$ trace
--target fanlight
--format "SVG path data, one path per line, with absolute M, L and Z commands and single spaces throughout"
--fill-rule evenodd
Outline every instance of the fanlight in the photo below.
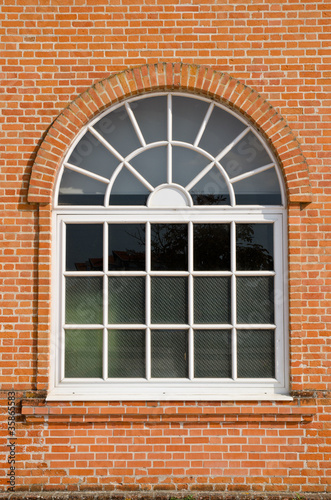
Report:
M 214 205 L 225 206 L 262 205 L 282 205 L 281 181 L 275 161 L 265 145 L 252 127 L 233 112 L 210 100 L 183 94 L 170 93 L 150 95 L 132 99 L 109 110 L 97 118 L 86 127 L 65 159 L 59 179 L 57 205 L 102 206 L 144 205 L 157 207 Z

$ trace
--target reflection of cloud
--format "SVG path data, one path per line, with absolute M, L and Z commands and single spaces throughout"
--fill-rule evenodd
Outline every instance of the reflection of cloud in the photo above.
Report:
M 60 191 L 62 195 L 63 194 L 71 194 L 69 195 L 78 194 L 82 194 L 80 195 L 87 194 L 99 194 L 103 195 L 104 193 L 100 191 L 95 190 L 95 191 L 89 193 L 85 191 L 81 188 L 71 187 L 61 187 Z

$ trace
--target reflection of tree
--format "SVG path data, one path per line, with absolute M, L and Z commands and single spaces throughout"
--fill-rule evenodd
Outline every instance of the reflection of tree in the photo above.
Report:
M 273 258 L 263 244 L 254 242 L 254 238 L 255 234 L 254 229 L 255 224 L 236 224 L 237 260 L 237 270 L 273 270 Z
M 216 194 L 192 194 L 192 198 L 194 203 L 194 205 L 219 205 L 230 204 L 229 196 L 228 195 Z
M 194 224 L 194 269 L 204 271 L 230 270 L 230 224 Z
M 151 224 L 151 243 L 152 269 L 157 270 L 165 270 L 169 269 L 174 270 L 187 270 L 187 244 L 188 240 L 187 231 L 187 224 Z

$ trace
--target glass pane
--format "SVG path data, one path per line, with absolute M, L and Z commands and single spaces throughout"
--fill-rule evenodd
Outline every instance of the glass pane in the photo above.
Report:
M 108 330 L 108 355 L 109 377 L 124 378 L 130 378 L 145 377 L 145 330 Z
M 103 295 L 103 277 L 66 277 L 66 303 L 65 322 L 68 324 L 103 324 L 103 319 L 102 301 Z
M 197 152 L 187 148 L 173 146 L 172 151 L 173 182 L 174 182 L 185 187 L 187 185 L 199 174 L 201 170 L 207 166 L 211 162 L 205 157 Z
M 194 323 L 218 323 L 224 323 L 229 324 L 231 321 L 231 277 L 194 277 Z
M 59 191 L 58 204 L 61 205 L 104 205 L 104 196 L 107 186 L 107 184 L 102 183 L 91 178 L 66 168 L 64 168 Z
M 190 191 L 193 201 L 195 205 L 230 205 L 230 199 L 227 186 L 222 175 L 217 167 L 213 167 Z
M 145 323 L 145 277 L 134 277 L 109 277 L 108 287 L 109 291 L 109 314 L 108 321 L 110 324 L 131 323 Z
M 140 146 L 140 143 L 131 122 L 124 105 L 109 113 L 109 114 L 92 126 L 124 157 L 125 157 Z
M 274 324 L 274 277 L 258 276 L 260 277 L 237 277 L 237 322 L 240 324 L 261 324 L 263 323 Z
M 116 179 L 112 188 L 109 200 L 109 205 L 146 205 L 147 199 L 150 193 L 150 191 L 125 167 L 123 167 Z
M 281 205 L 281 193 L 278 178 L 274 168 L 272 168 L 265 171 L 242 180 L 234 183 L 233 185 L 236 197 L 236 201 L 237 205 Z
M 216 156 L 246 128 L 246 125 L 244 124 L 228 112 L 215 106 L 207 125 L 201 140 L 199 146 L 211 154 Z
M 151 270 L 187 270 L 188 268 L 187 252 L 188 238 L 188 228 L 187 224 L 151 224 Z
M 257 224 L 250 223 L 248 224 L 236 224 L 236 252 L 237 270 L 273 270 L 273 224 Z
M 152 323 L 156 323 L 163 324 L 172 323 L 187 324 L 187 277 L 151 277 L 151 317 Z
M 129 103 L 133 111 L 141 131 L 147 144 L 153 142 L 164 140 L 167 140 L 167 96 L 160 96 L 156 97 L 152 97 L 138 100 L 133 103 Z
M 188 378 L 188 332 L 185 330 L 154 330 L 151 334 L 152 360 L 151 363 L 151 373 L 153 378 Z
M 275 378 L 275 355 L 274 334 L 274 330 L 238 330 L 237 335 L 238 377 L 243 378 Z
M 103 271 L 103 224 L 66 224 L 66 271 Z
M 194 224 L 194 270 L 199 271 L 230 271 L 230 224 Z
M 144 151 L 140 154 L 132 159 L 130 163 L 151 185 L 155 187 L 163 183 L 167 183 L 167 149 L 166 145 L 161 147 L 157 147 Z
M 103 334 L 102 330 L 65 330 L 65 377 L 70 378 L 91 378 L 102 377 L 102 361 L 103 339 Z
M 231 361 L 231 330 L 196 330 L 194 333 L 194 353 L 195 357 L 194 364 L 194 374 L 195 378 L 231 378 L 232 374 Z
M 194 143 L 195 140 L 208 109 L 209 103 L 198 99 L 194 99 L 182 96 L 172 96 L 173 133 L 173 139 L 190 143 Z
M 106 149 L 96 137 L 88 131 L 86 133 L 78 143 L 67 162 L 69 163 L 109 179 L 119 163 L 119 161 L 110 151 Z
M 221 161 L 222 165 L 231 178 L 235 177 L 273 162 L 269 155 L 262 144 L 252 132 L 248 132 L 242 140 L 237 143 Z
M 109 270 L 115 271 L 124 270 L 145 270 L 145 224 L 109 224 Z

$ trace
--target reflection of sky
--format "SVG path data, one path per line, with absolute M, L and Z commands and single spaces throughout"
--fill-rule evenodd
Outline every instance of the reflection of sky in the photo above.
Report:
M 113 251 L 126 251 L 131 250 L 137 252 L 145 252 L 145 236 L 144 225 L 140 224 L 109 224 L 109 255 L 111 255 Z
M 83 263 L 88 262 L 90 258 L 102 258 L 103 252 L 103 228 L 102 224 L 67 224 L 66 241 L 66 270 L 76 270 L 76 263 Z

